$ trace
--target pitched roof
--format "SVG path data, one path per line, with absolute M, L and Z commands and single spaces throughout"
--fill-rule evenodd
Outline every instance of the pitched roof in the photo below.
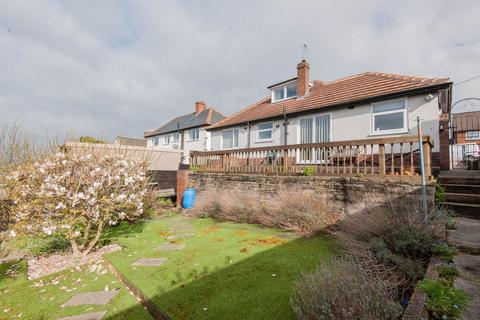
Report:
M 316 80 L 311 87 L 308 95 L 302 98 L 295 98 L 272 103 L 270 96 L 263 99 L 251 105 L 237 113 L 207 128 L 211 129 L 229 126 L 275 117 L 282 116 L 285 107 L 287 114 L 297 113 L 321 108 L 358 102 L 379 97 L 391 95 L 413 90 L 417 90 L 442 85 L 449 84 L 448 78 L 427 78 L 406 76 L 394 74 L 389 74 L 377 72 L 367 72 L 329 82 L 324 82 Z
M 120 145 L 135 146 L 147 146 L 147 140 L 143 138 L 139 138 L 123 137 L 118 136 L 115 140 L 115 144 L 116 143 Z
M 475 131 L 480 130 L 480 111 L 475 111 L 477 112 L 472 112 L 456 113 L 452 114 L 452 122 L 456 132 L 463 131 Z
M 144 137 L 150 137 L 155 135 L 167 133 L 171 132 L 175 132 L 180 129 L 181 130 L 197 127 L 203 126 L 207 126 L 212 125 L 225 118 L 221 113 L 212 108 L 208 108 L 203 111 L 198 113 L 192 113 L 180 116 L 175 118 L 169 122 L 163 125 L 159 128 L 155 130 L 151 131 L 147 131 L 144 133 Z

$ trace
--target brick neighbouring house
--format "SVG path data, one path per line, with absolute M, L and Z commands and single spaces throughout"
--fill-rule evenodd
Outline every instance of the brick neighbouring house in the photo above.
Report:
M 207 128 L 211 135 L 210 150 L 224 150 L 336 141 L 355 140 L 382 137 L 400 137 L 417 133 L 417 115 L 422 119 L 423 134 L 431 136 L 434 142 L 432 157 L 433 172 L 449 169 L 449 148 L 448 125 L 451 100 L 452 83 L 446 78 L 424 78 L 374 72 L 367 72 L 328 82 L 316 80 L 310 83 L 309 78 L 310 65 L 304 60 L 297 65 L 297 77 L 268 86 L 271 95 L 226 118 Z
M 454 128 L 456 141 L 457 144 L 474 143 L 480 144 L 480 111 L 474 111 L 476 112 L 471 112 L 455 113 L 451 115 L 453 128 Z

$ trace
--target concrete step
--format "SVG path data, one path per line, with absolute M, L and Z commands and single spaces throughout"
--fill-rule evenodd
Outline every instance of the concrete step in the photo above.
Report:
M 445 201 L 448 202 L 456 203 L 469 204 L 476 204 L 480 205 L 480 194 L 475 194 L 465 193 L 467 194 L 461 193 L 454 193 L 446 192 L 445 195 Z
M 451 244 L 457 247 L 462 251 L 471 254 L 476 255 L 480 255 L 480 220 L 471 219 L 462 217 L 455 217 L 455 225 L 456 229 L 452 230 L 448 230 L 447 235 L 447 241 Z
M 445 189 L 446 192 L 451 193 L 475 194 L 480 194 L 480 185 L 472 185 L 464 184 L 466 185 L 460 184 L 441 184 Z
M 467 217 L 475 219 L 480 219 L 480 205 L 476 204 L 470 204 L 460 203 L 450 202 L 444 201 L 446 202 L 441 202 L 437 204 L 444 206 L 454 211 L 458 216 L 463 217 Z
M 441 185 L 448 184 L 469 185 L 480 185 L 480 177 L 477 176 L 472 174 L 472 176 L 457 176 L 445 177 L 439 176 L 437 180 Z

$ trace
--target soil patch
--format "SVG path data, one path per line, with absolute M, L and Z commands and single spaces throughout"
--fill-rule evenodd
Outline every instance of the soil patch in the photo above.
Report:
M 239 230 L 237 231 L 233 234 L 239 237 L 243 237 L 247 236 L 248 232 L 247 234 L 247 231 L 243 230 Z
M 279 245 L 285 243 L 285 241 L 279 238 L 275 237 L 266 237 L 268 238 L 252 239 L 247 241 L 253 245 L 259 245 L 264 246 Z
M 206 234 L 209 234 L 213 232 L 215 232 L 219 230 L 219 227 L 215 225 L 213 225 L 208 227 L 204 229 L 203 228 L 203 232 Z

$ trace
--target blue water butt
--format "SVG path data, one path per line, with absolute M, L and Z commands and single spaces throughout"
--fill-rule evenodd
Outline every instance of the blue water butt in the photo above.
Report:
M 196 193 L 194 189 L 193 189 L 190 188 L 185 190 L 183 196 L 183 200 L 182 204 L 185 209 L 193 208 L 195 204 Z

